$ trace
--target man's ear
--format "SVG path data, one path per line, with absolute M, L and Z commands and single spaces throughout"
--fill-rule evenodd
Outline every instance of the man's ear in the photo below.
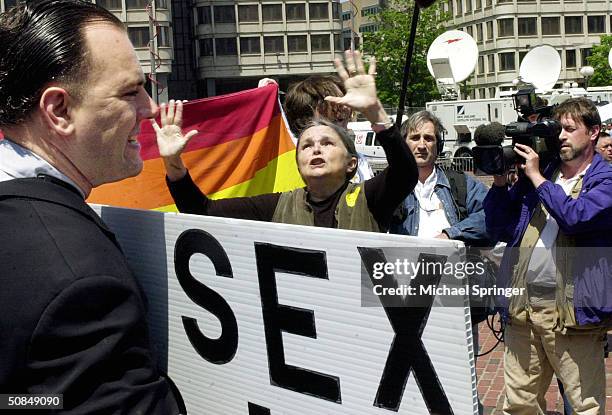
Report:
M 65 89 L 58 87 L 49 87 L 43 91 L 39 104 L 40 110 L 44 121 L 48 127 L 55 131 L 58 135 L 65 136 L 71 135 L 74 131 L 75 127 L 70 116 L 70 105 L 73 105 L 73 101 L 70 95 Z
M 590 135 L 590 139 L 593 143 L 594 144 L 598 141 L 600 130 L 601 132 L 601 126 L 599 125 L 595 125 L 597 126 L 593 126 L 591 130 L 589 131 Z

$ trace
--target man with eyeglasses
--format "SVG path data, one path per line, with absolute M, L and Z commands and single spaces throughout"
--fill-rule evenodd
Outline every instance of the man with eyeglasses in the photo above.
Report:
M 598 139 L 597 150 L 602 157 L 612 165 L 612 137 L 607 133 L 601 132 Z

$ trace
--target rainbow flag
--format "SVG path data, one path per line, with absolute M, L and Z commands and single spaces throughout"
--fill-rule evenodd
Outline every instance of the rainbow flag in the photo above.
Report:
M 277 98 L 278 90 L 276 84 L 264 87 L 221 96 L 184 103 L 183 131 L 198 130 L 199 134 L 192 138 L 182 155 L 184 161 L 194 181 L 207 196 L 214 199 L 256 195 L 290 190 L 304 185 L 298 172 L 295 157 L 295 145 L 285 121 Z M 165 170 L 157 148 L 154 130 L 148 120 L 142 123 L 139 138 L 145 168 L 138 176 L 98 187 L 90 195 L 87 202 L 133 208 L 177 211 L 165 182 Z

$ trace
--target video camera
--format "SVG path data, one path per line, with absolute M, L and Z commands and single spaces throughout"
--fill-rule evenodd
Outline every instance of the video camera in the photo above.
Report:
M 551 119 L 553 107 L 548 105 L 541 99 L 535 96 L 535 88 L 521 89 L 513 95 L 514 107 L 519 117 L 517 122 L 510 123 L 504 127 L 498 123 L 479 126 L 475 132 L 474 139 L 477 145 L 472 149 L 476 175 L 504 175 L 513 166 L 518 163 L 524 162 L 524 159 L 516 154 L 513 149 L 517 143 L 527 145 L 537 152 L 541 161 L 540 166 L 544 167 L 553 159 L 559 156 L 560 142 L 559 137 L 562 128 L 558 121 Z M 510 137 L 512 141 L 512 146 L 502 146 L 505 137 Z

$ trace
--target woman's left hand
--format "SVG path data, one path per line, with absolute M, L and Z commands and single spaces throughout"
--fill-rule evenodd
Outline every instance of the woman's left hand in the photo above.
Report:
M 335 104 L 345 105 L 364 114 L 369 121 L 373 123 L 388 122 L 389 118 L 377 97 L 376 87 L 374 75 L 376 74 L 376 63 L 374 59 L 370 62 L 368 73 L 366 73 L 362 58 L 360 52 L 345 51 L 346 68 L 340 59 L 335 59 L 334 63 L 339 76 L 343 81 L 347 93 L 342 97 L 336 97 L 329 96 L 324 99 Z

